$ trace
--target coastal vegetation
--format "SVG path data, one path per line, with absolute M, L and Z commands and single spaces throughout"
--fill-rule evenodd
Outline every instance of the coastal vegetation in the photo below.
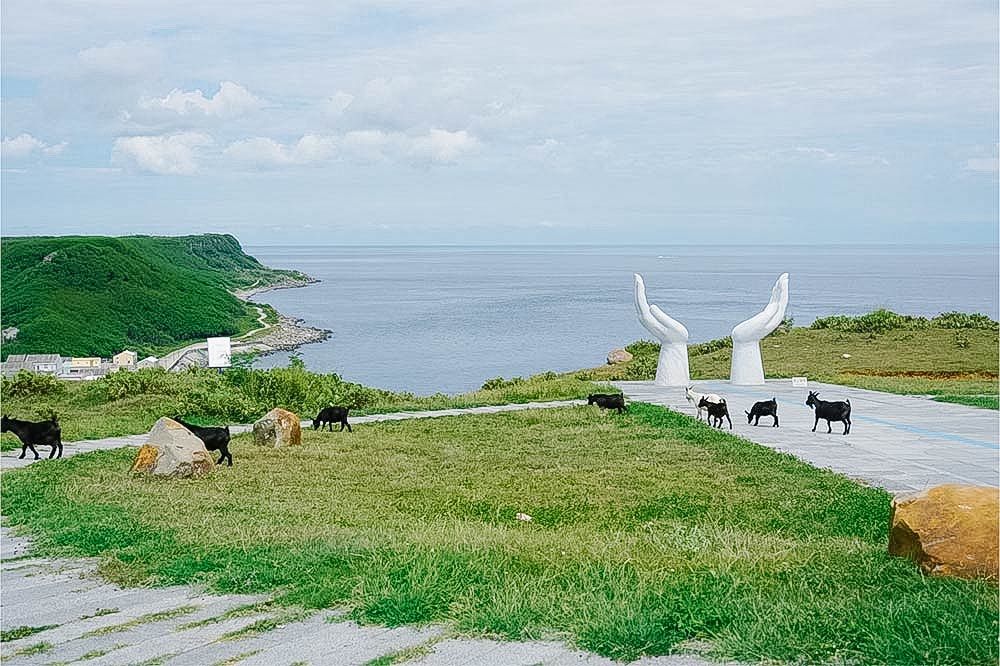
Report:
M 760 342 L 765 371 L 769 378 L 805 376 L 813 380 L 902 394 L 932 395 L 937 400 L 998 409 L 998 323 L 983 314 L 945 313 L 931 319 L 901 315 L 885 309 L 857 317 L 840 316 L 818 319 L 810 327 L 793 327 L 789 321 Z M 575 377 L 595 381 L 628 380 L 651 380 L 655 375 L 660 344 L 648 341 L 638 341 L 626 347 L 634 357 L 630 362 L 613 366 L 604 366 L 574 373 Z M 731 340 L 724 338 L 688 347 L 692 380 L 728 377 L 731 361 Z
M 234 366 L 220 374 L 216 370 L 193 368 L 180 372 L 167 372 L 161 368 L 115 372 L 95 381 L 67 382 L 48 376 L 24 371 L 13 377 L 0 379 L 0 394 L 6 414 L 36 421 L 58 413 L 64 442 L 147 432 L 161 415 L 177 415 L 201 425 L 251 423 L 275 407 L 283 407 L 305 418 L 314 416 L 319 410 L 331 404 L 351 407 L 351 416 L 382 412 L 460 408 L 486 405 L 585 398 L 589 394 L 603 389 L 596 384 L 573 377 L 544 373 L 527 378 L 489 379 L 479 391 L 451 396 L 440 394 L 419 397 L 409 393 L 397 393 L 345 381 L 337 373 L 320 374 L 307 371 L 301 360 L 293 359 L 290 367 L 265 370 Z M 7 433 L 0 440 L 4 451 L 21 446 Z
M 445 621 L 459 633 L 521 639 L 561 637 L 587 650 L 620 660 L 684 651 L 755 662 L 903 664 L 996 664 L 997 589 L 990 583 L 924 577 L 911 562 L 887 555 L 890 495 L 658 407 L 634 403 L 629 413 L 619 416 L 590 406 L 369 424 L 350 434 L 305 431 L 302 446 L 283 450 L 253 446 L 247 435 L 233 438 L 238 465 L 218 468 L 201 480 L 166 482 L 127 474 L 134 449 L 97 452 L 5 472 L 2 496 L 7 524 L 34 534 L 37 556 L 99 556 L 102 575 L 122 584 L 170 585 L 196 581 L 220 592 L 270 593 L 277 604 L 295 608 L 346 608 L 355 621 L 393 626 Z
M 39 353 L 108 357 L 127 348 L 143 355 L 156 354 L 213 336 L 231 336 L 258 328 L 257 313 L 252 306 L 236 298 L 230 291 L 282 284 L 305 284 L 310 278 L 296 271 L 268 269 L 242 251 L 238 241 L 231 235 L 208 234 L 176 237 L 131 236 L 127 237 L 88 237 L 82 236 L 3 238 L 0 242 L 0 260 L 3 264 L 2 319 L 4 328 L 18 328 L 17 337 L 2 344 L 2 355 Z

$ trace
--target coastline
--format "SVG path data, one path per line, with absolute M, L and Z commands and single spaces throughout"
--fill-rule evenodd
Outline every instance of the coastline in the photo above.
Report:
M 288 278 L 278 283 L 230 291 L 236 298 L 257 308 L 261 316 L 261 327 L 231 339 L 231 354 L 251 354 L 257 356 L 265 356 L 282 351 L 290 351 L 307 344 L 325 341 L 332 335 L 332 331 L 317 328 L 305 325 L 303 320 L 285 315 L 275 310 L 278 316 L 278 323 L 268 324 L 263 321 L 264 314 L 258 303 L 249 299 L 255 295 L 279 289 L 291 289 L 319 283 L 318 279 L 304 275 L 304 279 L 294 279 Z M 196 343 L 167 354 L 160 360 L 169 359 L 164 367 L 171 371 L 193 366 L 205 367 L 208 363 L 207 343 Z
M 332 335 L 332 331 L 305 325 L 304 320 L 285 315 L 275 310 L 278 315 L 278 322 L 244 335 L 252 335 L 266 329 L 266 333 L 259 338 L 247 343 L 233 342 L 233 352 L 254 354 L 264 356 L 281 351 L 293 350 L 303 345 L 325 341 Z M 303 275 L 305 279 L 287 279 L 277 283 L 233 291 L 233 295 L 240 300 L 256 306 L 261 304 L 250 299 L 256 295 L 281 289 L 293 289 L 319 283 L 320 279 Z

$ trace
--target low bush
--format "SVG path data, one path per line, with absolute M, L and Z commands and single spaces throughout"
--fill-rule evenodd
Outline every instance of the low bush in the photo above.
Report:
M 880 309 L 870 313 L 855 317 L 838 315 L 815 320 L 810 327 L 815 330 L 827 329 L 853 333 L 870 333 L 877 334 L 899 329 L 920 330 L 931 328 L 997 330 L 1000 325 L 985 314 L 952 312 L 943 313 L 929 320 L 923 317 L 898 314 L 886 309 Z
M 998 330 L 1000 323 L 991 319 L 986 314 L 976 313 L 947 312 L 943 313 L 931 320 L 932 324 L 937 327 L 952 329 L 967 329 Z
M 60 395 L 66 393 L 66 387 L 64 382 L 50 375 L 36 373 L 21 369 L 15 376 L 0 380 L 0 393 L 5 398 L 24 398 Z
M 481 390 L 487 391 L 507 388 L 521 384 L 522 384 L 526 381 L 521 377 L 513 377 L 509 379 L 505 379 L 502 377 L 498 377 L 489 379 L 483 383 Z

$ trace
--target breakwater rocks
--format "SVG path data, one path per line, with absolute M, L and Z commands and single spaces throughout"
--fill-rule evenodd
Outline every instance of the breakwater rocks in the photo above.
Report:
M 280 314 L 278 324 L 269 329 L 262 337 L 248 344 L 261 347 L 255 350 L 259 353 L 267 353 L 276 351 L 291 350 L 305 344 L 325 341 L 331 336 L 332 332 L 327 330 L 311 327 L 303 324 L 303 320 L 290 317 Z

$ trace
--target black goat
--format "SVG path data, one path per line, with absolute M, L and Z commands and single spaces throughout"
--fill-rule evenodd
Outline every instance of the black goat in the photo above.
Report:
M 722 428 L 722 420 L 724 416 L 729 423 L 731 431 L 733 427 L 728 411 L 728 407 L 724 398 L 718 403 L 710 402 L 703 396 L 698 404 L 698 408 L 703 408 L 707 410 L 708 414 L 708 420 L 711 425 L 715 427 Z
M 34 455 L 34 459 L 40 459 L 34 445 L 47 445 L 52 447 L 48 458 L 62 457 L 63 446 L 61 442 L 61 430 L 56 418 L 53 414 L 49 420 L 38 422 L 23 421 L 3 416 L 0 422 L 0 432 L 13 432 L 22 443 L 22 452 L 18 459 L 23 459 L 29 448 Z
M 758 425 L 759 419 L 763 416 L 772 416 L 774 420 L 772 427 L 779 427 L 776 398 L 773 398 L 769 401 L 761 401 L 754 404 L 748 413 L 745 409 L 748 419 L 748 425 L 752 420 L 754 427 Z
M 843 435 L 849 434 L 851 425 L 851 405 L 849 400 L 845 401 L 823 401 L 818 398 L 818 393 L 810 391 L 805 404 L 811 407 L 815 410 L 815 420 L 812 432 L 815 432 L 818 422 L 821 418 L 828 421 L 828 433 L 832 432 L 832 421 L 842 421 L 845 425 Z
M 220 459 L 216 462 L 221 465 L 224 460 L 228 461 L 228 465 L 232 466 L 232 456 L 229 451 L 230 433 L 228 426 L 222 428 L 218 427 L 203 427 L 188 423 L 175 416 L 173 420 L 182 425 L 203 442 L 207 450 L 212 451 L 220 451 Z
M 588 396 L 588 405 L 597 404 L 602 409 L 614 409 L 621 413 L 625 413 L 628 409 L 625 403 L 623 394 L 593 394 Z
M 334 422 L 341 424 L 340 432 L 346 428 L 351 433 L 351 427 L 347 420 L 349 407 L 329 406 L 322 409 L 313 421 L 313 429 L 323 429 L 324 426 L 328 426 L 331 433 Z

